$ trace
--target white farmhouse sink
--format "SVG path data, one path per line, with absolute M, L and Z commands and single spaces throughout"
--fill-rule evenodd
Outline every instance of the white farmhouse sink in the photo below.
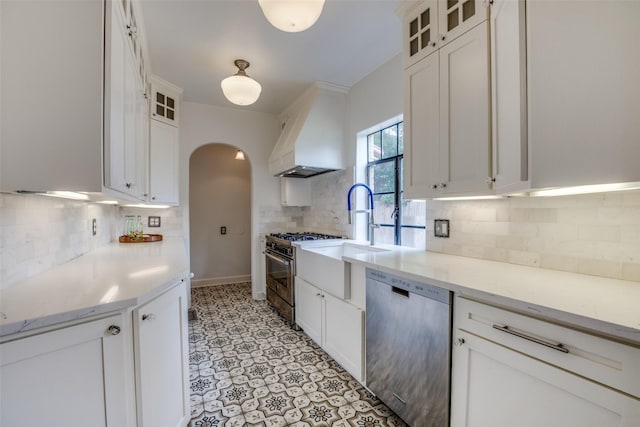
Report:
M 341 257 L 374 252 L 385 252 L 390 250 L 348 242 L 341 242 L 337 244 L 305 246 L 299 246 L 296 251 L 296 275 L 317 287 L 324 290 L 341 299 L 350 299 L 350 263 L 343 261 Z

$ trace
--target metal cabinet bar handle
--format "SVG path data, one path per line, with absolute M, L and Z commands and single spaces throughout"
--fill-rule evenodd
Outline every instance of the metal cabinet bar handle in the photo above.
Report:
M 402 404 L 406 404 L 406 400 L 405 400 L 400 397 L 394 392 L 393 394 L 392 392 L 393 397 L 394 397 L 402 403 Z
M 559 351 L 563 353 L 569 353 L 569 350 L 563 347 L 562 343 L 555 344 L 515 331 L 511 329 L 506 325 L 502 326 L 494 324 L 493 327 L 495 329 L 518 337 L 550 348 Z

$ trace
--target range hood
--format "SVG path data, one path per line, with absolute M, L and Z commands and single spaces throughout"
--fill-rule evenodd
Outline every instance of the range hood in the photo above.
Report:
M 324 83 L 316 82 L 280 115 L 282 131 L 280 136 L 269 159 L 269 172 L 275 176 L 305 178 L 344 168 L 343 151 L 345 132 L 346 100 L 346 92 L 344 88 Z

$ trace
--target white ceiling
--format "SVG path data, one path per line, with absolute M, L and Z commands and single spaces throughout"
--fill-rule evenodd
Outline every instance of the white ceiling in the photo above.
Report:
M 220 88 L 220 81 L 238 71 L 233 64 L 234 59 L 245 59 L 251 63 L 246 73 L 263 85 L 260 100 L 251 106 L 238 108 L 278 114 L 301 94 L 313 81 L 323 81 L 347 87 L 351 86 L 401 51 L 401 19 L 394 13 L 403 0 L 326 0 L 322 15 L 313 27 L 301 33 L 286 33 L 275 28 L 266 20 L 256 0 L 142 0 L 143 17 L 148 39 L 152 72 L 184 89 L 183 100 L 229 107 L 236 107 L 225 99 Z

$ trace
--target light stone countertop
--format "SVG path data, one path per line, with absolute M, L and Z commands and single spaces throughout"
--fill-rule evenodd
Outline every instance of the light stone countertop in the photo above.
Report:
M 492 304 L 509 308 L 541 318 L 615 338 L 640 346 L 640 283 L 517 265 L 405 248 L 400 248 L 386 252 L 374 252 L 342 257 L 346 261 L 454 291 L 459 295 Z
M 0 292 L 0 337 L 30 330 L 134 307 L 152 299 L 189 274 L 189 267 L 183 238 L 168 238 L 159 242 L 127 244 L 116 242 L 96 249 L 77 258 L 17 284 Z

